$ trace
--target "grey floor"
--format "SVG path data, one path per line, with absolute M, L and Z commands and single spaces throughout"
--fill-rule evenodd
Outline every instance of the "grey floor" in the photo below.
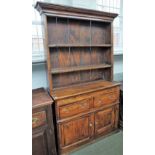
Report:
M 102 139 L 98 140 L 98 141 L 83 148 L 75 152 L 70 153 L 70 155 L 123 155 L 123 132 L 121 131 L 118 132 L 113 134 Z

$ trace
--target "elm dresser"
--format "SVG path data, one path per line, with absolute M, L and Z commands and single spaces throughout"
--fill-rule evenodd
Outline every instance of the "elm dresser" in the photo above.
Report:
M 32 93 L 32 155 L 56 155 L 55 137 L 53 124 L 53 120 L 51 106 L 53 102 L 51 98 L 46 91 L 42 88 L 31 91 L 33 92 Z
M 55 125 L 57 129 L 57 137 L 59 154 L 66 154 L 78 148 L 82 145 L 91 142 L 97 138 L 110 133 L 118 129 L 119 103 L 119 91 L 120 87 L 118 83 L 113 82 L 113 21 L 117 14 L 98 11 L 72 7 L 40 2 L 37 2 L 35 7 L 40 13 L 42 18 L 44 34 L 44 43 L 47 66 L 47 76 L 49 88 L 49 93 L 54 100 L 55 118 Z

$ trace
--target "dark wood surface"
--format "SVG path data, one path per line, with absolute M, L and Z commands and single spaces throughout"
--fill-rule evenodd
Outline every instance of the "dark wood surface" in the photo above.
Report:
M 58 5 L 46 3 L 38 2 L 36 5 L 36 9 L 41 13 L 44 24 L 45 36 L 45 43 L 47 59 L 47 74 L 49 85 L 50 95 L 52 95 L 53 89 L 58 88 L 64 87 L 75 84 L 79 84 L 93 81 L 98 80 L 102 80 L 113 81 L 113 39 L 112 22 L 117 15 L 118 14 L 114 14 L 98 11 L 83 9 Z
M 57 130 L 58 128 L 58 133 L 57 137 L 59 141 L 58 145 L 59 149 L 59 153 L 62 154 L 70 151 L 76 148 L 85 143 L 89 142 L 94 139 L 107 134 L 115 130 L 118 126 L 119 94 L 119 85 L 112 85 L 112 82 L 110 87 L 110 85 L 104 89 L 96 90 L 91 92 L 87 92 L 80 94 L 74 94 L 74 95 L 68 92 L 65 92 L 72 95 L 73 96 L 63 96 L 63 94 L 59 89 L 60 97 L 55 99 L 56 118 Z M 66 89 L 67 91 L 67 87 L 61 91 L 64 91 Z M 89 84 L 89 87 L 91 87 L 91 84 Z M 74 90 L 74 88 L 71 89 Z M 58 91 L 57 94 L 58 96 Z
M 53 92 L 52 96 L 55 100 L 62 99 L 69 97 L 73 97 L 74 96 L 83 94 L 97 91 L 109 88 L 116 86 L 119 86 L 119 83 L 110 82 L 110 81 L 99 80 L 99 81 L 90 82 L 82 84 L 77 85 L 73 85 L 71 86 L 58 89 L 54 89 Z
M 46 91 L 42 88 L 31 91 L 33 92 L 32 93 L 32 154 L 35 155 L 55 155 L 57 154 L 56 150 L 55 139 L 54 129 L 53 122 L 53 116 L 52 112 L 51 105 L 53 102 L 51 98 Z
M 98 69 L 109 68 L 112 66 L 108 64 L 100 64 L 98 65 L 90 65 L 84 66 L 72 67 L 58 68 L 52 69 L 51 73 L 52 71 L 52 75 L 53 74 L 65 73 L 70 72 L 82 71 L 94 69 Z
M 92 45 L 88 44 L 82 44 L 84 45 L 80 44 L 49 44 L 50 49 L 51 48 L 58 47 L 111 47 L 111 44 L 90 44 Z
M 121 81 L 120 92 L 120 105 L 119 118 L 119 126 L 122 130 L 123 128 L 123 81 Z
M 56 16 L 64 17 L 68 16 L 77 18 L 82 19 L 88 20 L 89 19 L 103 21 L 107 22 L 111 22 L 114 18 L 118 16 L 118 15 L 119 14 L 106 12 L 93 10 L 88 9 L 78 8 L 69 6 L 59 5 L 49 3 L 41 2 L 37 2 L 35 8 L 41 13 L 39 14 L 44 14 L 49 16 L 53 16 L 58 15 Z
M 44 88 L 38 88 L 40 89 L 36 89 L 32 91 L 32 108 L 34 108 L 41 107 L 45 105 L 49 105 L 53 103 L 53 101 L 49 95 L 48 96 L 48 92 L 45 91 Z
M 113 21 L 117 14 L 109 13 L 98 11 L 71 7 L 46 3 L 38 2 L 35 7 L 40 13 L 43 19 L 45 36 L 45 50 L 47 58 L 47 74 L 49 86 L 49 92 L 54 101 L 55 125 L 57 129 L 57 141 L 59 154 L 67 153 L 72 150 L 99 137 L 107 134 L 117 129 L 119 116 L 119 84 L 113 82 Z M 39 117 L 43 119 L 39 124 L 47 124 L 44 120 L 44 113 Z

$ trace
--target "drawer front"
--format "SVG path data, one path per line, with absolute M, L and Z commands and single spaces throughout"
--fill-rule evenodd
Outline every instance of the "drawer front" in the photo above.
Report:
M 93 99 L 91 98 L 92 99 L 87 99 L 80 101 L 72 103 L 71 103 L 68 105 L 63 106 L 59 107 L 59 113 L 60 119 L 72 116 L 78 114 L 89 111 L 91 108 L 92 102 L 93 104 Z
M 97 108 L 95 107 L 100 107 L 107 104 L 111 104 L 117 102 L 119 99 L 119 90 L 113 89 L 114 90 L 109 90 L 108 94 L 107 91 L 100 94 L 94 97 L 94 107 Z
M 38 127 L 46 124 L 46 112 L 45 111 L 41 111 L 41 112 L 34 113 L 32 116 L 32 128 Z

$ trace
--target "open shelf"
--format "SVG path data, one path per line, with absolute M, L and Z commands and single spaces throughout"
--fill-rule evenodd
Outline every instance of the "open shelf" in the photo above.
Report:
M 50 64 L 48 72 L 48 78 L 51 79 L 51 90 L 57 88 L 72 86 L 72 85 L 82 83 L 98 80 L 100 79 L 109 81 L 112 80 L 113 62 L 113 49 L 112 26 L 111 22 L 104 22 L 92 20 L 75 19 L 71 19 L 70 17 L 51 16 L 47 16 L 47 29 L 48 35 L 47 33 L 48 58 L 48 65 Z
M 71 72 L 82 71 L 89 70 L 100 69 L 113 67 L 111 65 L 107 64 L 97 64 L 99 65 L 94 65 L 80 66 L 69 67 L 61 68 L 55 68 L 54 70 L 54 67 L 51 71 L 52 74 L 56 74 L 63 73 Z
M 88 45 L 74 44 L 50 44 L 49 46 L 50 48 L 57 47 L 110 47 L 113 45 L 109 44 L 98 44 Z

